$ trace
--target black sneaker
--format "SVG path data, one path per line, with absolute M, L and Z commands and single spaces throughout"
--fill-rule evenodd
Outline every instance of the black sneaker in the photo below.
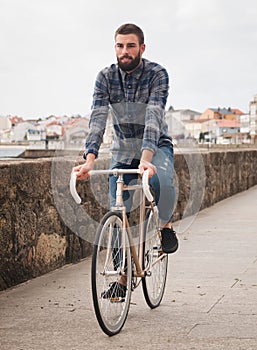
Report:
M 161 230 L 162 240 L 162 248 L 163 252 L 168 254 L 170 253 L 174 253 L 178 248 L 178 240 L 176 234 L 176 232 L 171 228 L 164 228 Z
M 113 282 L 108 286 L 110 287 L 108 290 L 101 293 L 101 297 L 105 299 L 114 299 L 125 298 L 126 294 L 126 291 L 127 287 L 123 285 L 122 285 L 118 282 Z

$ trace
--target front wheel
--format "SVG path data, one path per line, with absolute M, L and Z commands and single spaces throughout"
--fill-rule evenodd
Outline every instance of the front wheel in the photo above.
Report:
M 109 212 L 104 216 L 99 225 L 97 233 L 93 252 L 91 276 L 93 302 L 96 316 L 99 324 L 102 329 L 107 335 L 111 336 L 120 332 L 126 320 L 129 309 L 131 296 L 131 291 L 132 269 L 130 248 L 128 238 L 127 231 L 123 230 L 121 217 L 117 213 Z M 120 293 L 116 287 L 121 278 L 127 280 L 127 286 Z
M 166 283 L 167 273 L 168 260 L 168 256 L 162 252 L 161 246 L 161 242 L 157 227 L 156 226 L 154 215 L 152 211 L 150 211 L 147 216 L 145 226 L 144 249 L 144 262 L 143 260 L 144 267 L 147 271 L 146 276 L 142 280 L 143 291 L 145 299 L 149 307 L 153 309 L 160 305 L 164 292 Z

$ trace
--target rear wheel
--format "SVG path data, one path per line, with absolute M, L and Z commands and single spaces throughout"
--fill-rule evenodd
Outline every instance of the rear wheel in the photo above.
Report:
M 143 291 L 145 299 L 147 303 L 150 308 L 155 308 L 160 305 L 164 292 L 166 283 L 167 273 L 168 260 L 168 256 L 162 252 L 160 236 L 156 227 L 154 216 L 152 211 L 150 211 L 147 216 L 147 219 L 145 225 L 144 253 L 144 260 L 143 264 L 145 269 L 149 269 L 147 274 L 142 280 Z
M 104 216 L 99 225 L 96 238 L 93 252 L 91 277 L 93 302 L 96 316 L 99 324 L 102 329 L 107 335 L 111 336 L 120 332 L 126 320 L 129 308 L 131 296 L 131 288 L 132 272 L 130 248 L 128 238 L 127 231 L 123 232 L 122 225 L 122 221 L 119 215 L 113 212 L 109 212 Z M 126 277 L 127 281 L 127 286 L 124 295 L 119 293 L 114 290 L 109 294 L 110 287 L 118 283 L 122 275 Z

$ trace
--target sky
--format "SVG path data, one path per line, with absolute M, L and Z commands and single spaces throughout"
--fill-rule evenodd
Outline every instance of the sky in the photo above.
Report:
M 170 88 L 167 109 L 171 106 L 176 109 L 191 109 L 202 113 L 208 108 L 224 107 L 239 108 L 245 113 L 249 113 L 249 103 L 257 93 L 257 0 L 147 0 L 113 1 L 61 0 L 0 0 L 0 115 L 18 115 L 25 119 L 44 117 L 51 115 L 88 115 L 90 111 L 94 84 L 97 73 L 103 68 L 116 62 L 114 47 L 114 32 L 121 24 L 129 22 L 139 25 L 145 33 L 146 50 L 143 57 L 161 64 L 167 69 L 170 77 Z

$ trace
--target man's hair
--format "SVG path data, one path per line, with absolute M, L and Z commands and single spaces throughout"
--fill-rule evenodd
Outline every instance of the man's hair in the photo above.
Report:
M 139 39 L 139 43 L 140 45 L 144 43 L 144 35 L 142 30 L 137 25 L 129 23 L 121 25 L 116 31 L 115 34 L 115 40 L 118 34 L 122 35 L 133 34 L 137 35 L 138 39 Z

